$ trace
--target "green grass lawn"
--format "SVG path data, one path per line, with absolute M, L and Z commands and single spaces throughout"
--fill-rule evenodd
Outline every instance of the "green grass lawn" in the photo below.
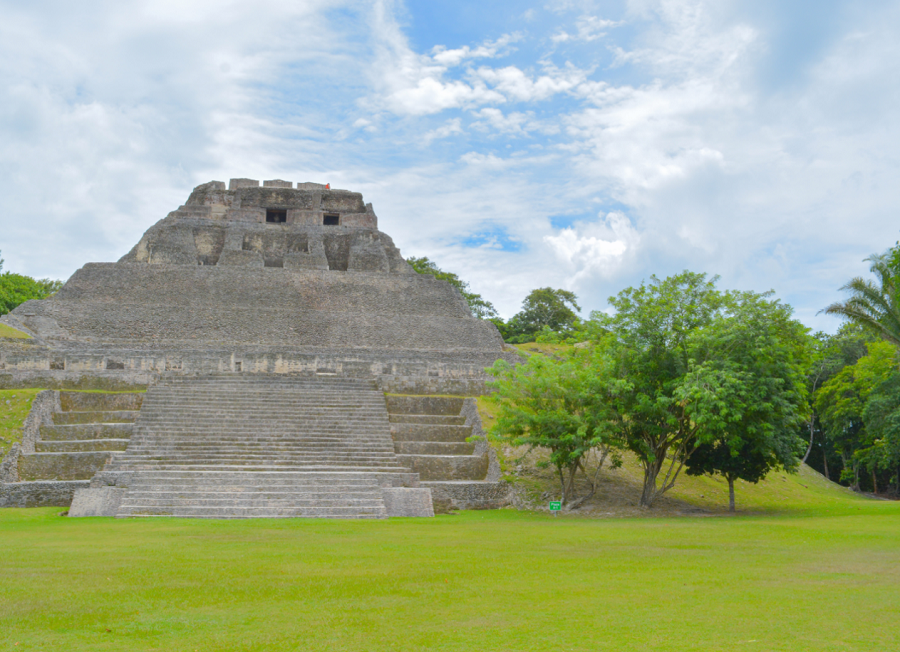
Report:
M 844 499 L 818 509 L 814 515 L 677 518 L 583 519 L 512 511 L 468 512 L 435 518 L 377 521 L 255 520 L 249 521 L 70 519 L 56 516 L 60 509 L 0 510 L 0 650 L 512 650 L 806 650 L 865 651 L 897 649 L 900 624 L 900 503 Z

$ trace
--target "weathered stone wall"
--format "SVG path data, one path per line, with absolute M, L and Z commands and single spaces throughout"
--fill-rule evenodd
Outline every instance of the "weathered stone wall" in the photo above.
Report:
M 56 481 L 21 482 L 6 484 L 0 484 L 0 507 L 21 508 L 54 506 L 67 507 L 71 504 L 76 489 L 88 488 L 91 483 L 87 480 L 63 481 Z
M 90 264 L 79 270 L 58 294 L 50 300 L 26 302 L 11 314 L 45 340 L 92 342 L 128 346 L 246 343 L 292 347 L 314 346 L 341 349 L 360 348 L 410 350 L 501 350 L 502 340 L 493 324 L 472 318 L 465 302 L 452 286 L 427 275 L 343 274 L 305 270 L 256 269 L 169 265 Z
M 363 224 L 347 223 L 337 226 L 324 226 L 319 223 L 291 222 L 291 211 L 287 211 L 288 223 L 265 223 L 265 211 L 261 211 L 251 223 L 232 221 L 216 222 L 194 213 L 173 213 L 150 228 L 134 248 L 118 261 L 157 264 L 204 265 L 252 265 L 251 261 L 260 258 L 267 267 L 284 267 L 288 259 L 311 255 L 323 248 L 327 256 L 328 269 L 336 271 L 369 271 L 408 274 L 415 273 L 405 262 L 389 236 Z M 353 254 L 365 250 L 378 252 L 380 263 L 375 267 L 363 260 L 355 260 Z M 236 262 L 242 255 L 248 262 L 242 263 Z

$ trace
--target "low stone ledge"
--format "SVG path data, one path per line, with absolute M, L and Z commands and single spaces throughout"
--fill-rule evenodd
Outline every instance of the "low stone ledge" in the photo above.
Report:
M 74 492 L 79 489 L 89 487 L 89 481 L 85 480 L 77 481 L 40 481 L 0 484 L 0 507 L 17 508 L 24 508 L 54 506 L 67 507 L 72 503 Z
M 432 491 L 434 508 L 435 513 L 445 513 L 453 509 L 497 509 L 510 504 L 510 485 L 505 482 L 468 482 L 452 481 L 448 482 L 435 481 L 421 483 L 426 486 Z
M 128 489 L 106 486 L 98 488 L 82 488 L 75 491 L 69 512 L 69 517 L 85 517 L 100 516 L 115 517 Z
M 385 505 L 387 516 L 392 517 L 433 517 L 434 513 L 431 490 L 423 488 L 382 488 L 382 494 Z

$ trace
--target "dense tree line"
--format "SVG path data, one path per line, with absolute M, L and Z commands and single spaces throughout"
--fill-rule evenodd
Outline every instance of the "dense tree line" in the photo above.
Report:
M 56 293 L 62 285 L 62 281 L 47 279 L 36 280 L 30 277 L 9 272 L 3 272 L 4 259 L 0 258 L 0 315 L 7 313 L 26 301 L 33 299 L 44 299 Z
M 824 309 L 847 320 L 837 334 L 812 333 L 792 316 L 792 309 L 766 293 L 723 291 L 717 287 L 718 279 L 690 272 L 629 287 L 610 299 L 612 314 L 593 312 L 588 320 L 579 319 L 577 298 L 571 291 L 537 288 L 527 296 L 519 313 L 504 322 L 481 296 L 464 293 L 477 316 L 491 319 L 507 342 L 568 343 L 550 355 L 534 354 L 518 366 L 499 361 L 489 370 L 500 409 L 494 435 L 512 444 L 549 450 L 549 462 L 558 474 L 563 502 L 573 508 L 591 496 L 601 465 L 620 463 L 621 451 L 632 451 L 645 471 L 640 503 L 648 507 L 675 485 L 680 474 L 719 474 L 729 483 L 730 509 L 735 510 L 735 481 L 759 482 L 772 469 L 796 470 L 803 461 L 852 489 L 900 497 L 900 245 L 869 259 L 875 281 L 855 277 L 844 288 L 850 298 Z M 587 478 L 588 493 L 576 496 L 577 475 Z M 477 307 L 480 302 L 490 307 L 490 313 Z M 468 286 L 452 274 L 450 281 Z

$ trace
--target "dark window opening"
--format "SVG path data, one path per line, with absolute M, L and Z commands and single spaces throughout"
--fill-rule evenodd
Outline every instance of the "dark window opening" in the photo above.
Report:
M 323 225 L 339 225 L 339 215 L 331 214 L 326 214 L 323 218 Z
M 287 211 L 282 209 L 266 209 L 266 223 L 286 223 Z

